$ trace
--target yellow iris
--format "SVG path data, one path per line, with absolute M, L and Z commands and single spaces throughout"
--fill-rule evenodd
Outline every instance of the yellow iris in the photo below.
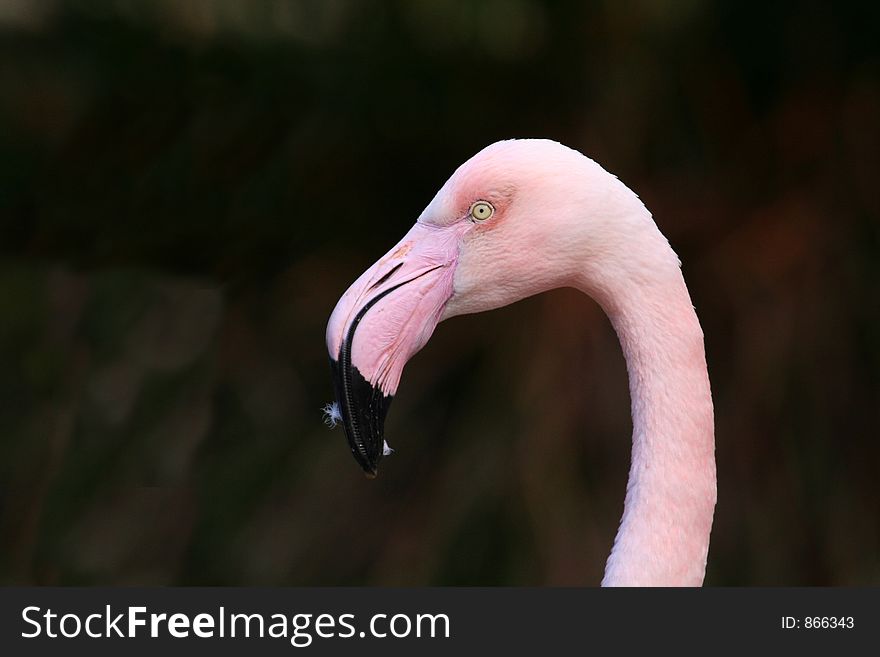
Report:
M 473 220 L 478 221 L 484 221 L 490 218 L 494 213 L 494 208 L 490 203 L 483 201 L 477 201 L 470 207 L 470 215 Z

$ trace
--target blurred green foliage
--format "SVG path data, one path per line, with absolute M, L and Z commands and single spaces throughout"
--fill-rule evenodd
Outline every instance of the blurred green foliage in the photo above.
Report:
M 706 335 L 717 417 L 719 496 L 707 584 L 880 584 L 880 440 L 880 194 L 880 14 L 875 3 L 783 4 L 701 0 L 614 2 L 502 0 L 92 2 L 1 0 L 0 16 L 0 581 L 10 584 L 593 584 L 599 581 L 622 508 L 631 432 L 625 371 L 615 336 L 594 303 L 562 290 L 496 312 L 450 321 L 408 368 L 386 430 L 395 451 L 377 481 L 364 481 L 341 435 L 321 425 L 320 407 L 332 395 L 322 335 L 328 314 L 350 281 L 401 236 L 456 165 L 496 138 L 539 136 L 558 139 L 596 158 L 640 194 L 679 253 Z

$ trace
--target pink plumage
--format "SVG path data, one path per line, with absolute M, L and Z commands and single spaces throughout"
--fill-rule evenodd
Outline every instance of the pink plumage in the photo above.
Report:
M 509 140 L 489 146 L 462 165 L 441 188 L 407 235 L 348 289 L 334 310 L 327 328 L 327 345 L 334 365 L 340 416 L 355 458 L 370 475 L 387 452 L 382 434 L 384 417 L 407 361 L 426 344 L 438 322 L 456 315 L 486 311 L 557 287 L 574 287 L 593 297 L 608 315 L 620 339 L 628 368 L 633 418 L 632 459 L 622 520 L 606 568 L 603 585 L 700 585 L 704 578 L 716 493 L 713 409 L 701 329 L 681 272 L 679 260 L 638 197 L 621 182 L 583 154 L 550 140 Z

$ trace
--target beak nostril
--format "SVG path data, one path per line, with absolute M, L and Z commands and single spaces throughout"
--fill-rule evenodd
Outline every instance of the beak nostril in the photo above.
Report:
M 389 278 L 403 266 L 403 262 L 399 263 L 388 272 L 380 278 L 377 282 L 372 285 L 369 289 L 371 291 L 377 288 L 387 281 Z

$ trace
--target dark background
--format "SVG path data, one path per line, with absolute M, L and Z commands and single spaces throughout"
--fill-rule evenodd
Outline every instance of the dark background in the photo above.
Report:
M 328 315 L 348 283 L 400 238 L 457 164 L 499 138 L 541 136 L 559 140 L 595 158 L 639 193 L 678 252 L 703 326 L 716 407 L 719 498 L 706 583 L 716 585 L 880 585 L 880 193 L 880 12 L 877 3 L 759 3 L 704 0 L 605 2 L 515 0 L 94 2 L 1 0 L 0 13 L 0 582 L 28 584 L 598 584 L 622 509 L 631 431 L 625 369 L 616 338 L 597 305 L 572 291 L 556 291 L 498 311 L 446 322 L 407 369 L 386 430 L 395 452 L 374 482 L 362 477 L 340 431 L 322 426 L 320 407 L 332 397 L 323 333 Z

